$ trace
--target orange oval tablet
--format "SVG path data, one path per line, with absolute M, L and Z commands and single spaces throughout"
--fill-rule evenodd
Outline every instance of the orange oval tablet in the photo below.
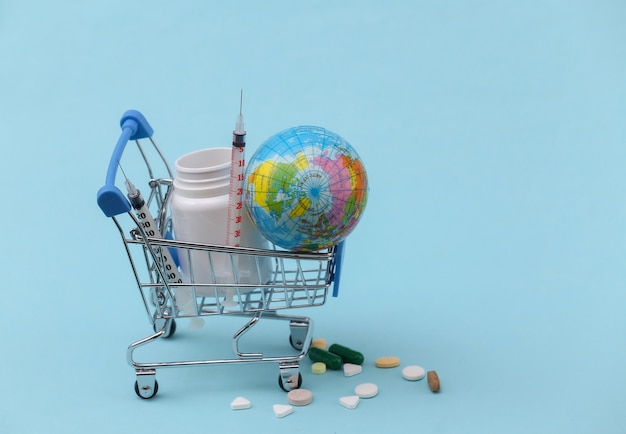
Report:
M 400 360 L 398 357 L 394 356 L 383 356 L 385 357 L 380 357 L 375 360 L 375 366 L 379 368 L 391 368 L 396 367 L 400 365 Z

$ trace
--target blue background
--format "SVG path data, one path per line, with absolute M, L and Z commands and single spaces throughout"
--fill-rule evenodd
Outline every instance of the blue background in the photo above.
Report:
M 57 432 L 339 432 L 622 433 L 626 431 L 626 292 L 625 253 L 626 113 L 626 3 L 618 1 L 276 1 L 66 1 L 0 1 L 0 121 L 3 241 L 0 382 L 0 431 L 8 433 Z M 125 346 L 150 332 L 119 237 L 95 203 L 124 110 L 135 108 L 146 114 L 169 161 L 198 148 L 229 145 L 243 87 L 249 152 L 274 133 L 294 125 L 315 124 L 340 134 L 356 147 L 367 167 L 371 188 L 367 213 L 348 240 L 341 295 L 320 308 L 301 310 L 315 319 L 316 335 L 360 350 L 367 357 L 363 374 L 348 379 L 336 372 L 314 377 L 303 362 L 304 385 L 315 393 L 315 402 L 282 420 L 274 417 L 271 404 L 287 402 L 276 382 L 276 365 L 221 366 L 159 371 L 160 392 L 154 400 L 144 402 L 133 393 L 134 372 L 125 362 Z M 431 394 L 424 382 L 403 381 L 398 370 L 376 370 L 372 360 L 383 355 L 399 355 L 404 365 L 415 364 L 439 371 L 442 393 Z M 202 333 L 229 334 L 239 326 L 226 317 L 216 318 L 195 334 L 184 326 L 163 352 L 194 351 L 207 345 Z M 380 394 L 350 412 L 337 401 L 365 381 L 379 384 Z M 253 401 L 251 410 L 231 412 L 229 402 L 240 394 Z M 271 346 L 284 338 L 273 331 L 258 334 L 258 344 Z

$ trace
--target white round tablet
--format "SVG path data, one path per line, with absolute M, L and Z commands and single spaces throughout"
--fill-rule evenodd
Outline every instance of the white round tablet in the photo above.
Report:
M 370 398 L 376 396 L 378 392 L 378 388 L 375 384 L 371 383 L 365 383 L 358 385 L 355 389 L 355 393 L 358 397 L 363 398 Z
M 416 365 L 407 366 L 402 369 L 402 375 L 404 379 L 411 381 L 415 381 L 420 380 L 425 377 L 426 373 L 424 368 Z

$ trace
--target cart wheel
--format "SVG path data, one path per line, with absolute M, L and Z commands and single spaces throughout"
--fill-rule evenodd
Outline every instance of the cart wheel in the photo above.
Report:
M 310 323 L 306 321 L 292 319 L 289 324 L 290 328 L 289 341 L 292 347 L 300 352 L 305 346 L 307 339 L 311 339 L 308 334 L 310 327 Z
M 301 373 L 297 373 L 297 382 L 295 386 L 290 388 L 285 386 L 281 375 L 278 376 L 278 381 L 280 388 L 286 392 L 290 392 L 289 391 L 294 389 L 298 389 L 301 387 L 303 379 Z
M 163 336 L 166 337 L 172 337 L 174 334 L 176 330 L 176 323 L 174 319 L 172 319 L 171 322 L 169 331 L 170 332 Z
M 166 329 L 165 334 L 162 335 L 163 338 L 169 338 L 173 336 L 176 330 L 176 323 L 174 319 L 171 319 L 166 321 L 170 321 L 169 327 L 166 326 Z M 157 332 L 162 329 L 160 328 L 162 327 L 158 327 L 156 323 L 153 326 L 154 331 Z
M 154 381 L 154 385 L 150 388 L 151 387 L 145 387 L 141 391 L 140 389 L 138 381 L 135 382 L 135 386 L 134 386 L 136 394 L 141 398 L 144 399 L 150 399 L 154 397 L 157 393 L 158 391 L 158 383 L 155 379 Z
M 301 351 L 304 345 L 304 344 L 305 343 L 298 339 L 297 338 L 294 342 L 294 339 L 292 335 L 290 335 L 289 338 L 289 342 L 291 346 L 295 349 Z

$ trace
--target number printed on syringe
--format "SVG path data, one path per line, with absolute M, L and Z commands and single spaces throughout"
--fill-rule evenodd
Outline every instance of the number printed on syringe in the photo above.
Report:
M 163 238 L 154 219 L 139 190 L 127 179 L 125 183 L 128 193 L 128 198 L 135 211 L 145 233 L 148 237 Z M 166 278 L 169 283 L 183 283 L 182 279 L 168 249 L 157 246 L 154 250 L 158 259 L 162 261 L 163 270 L 166 274 Z

